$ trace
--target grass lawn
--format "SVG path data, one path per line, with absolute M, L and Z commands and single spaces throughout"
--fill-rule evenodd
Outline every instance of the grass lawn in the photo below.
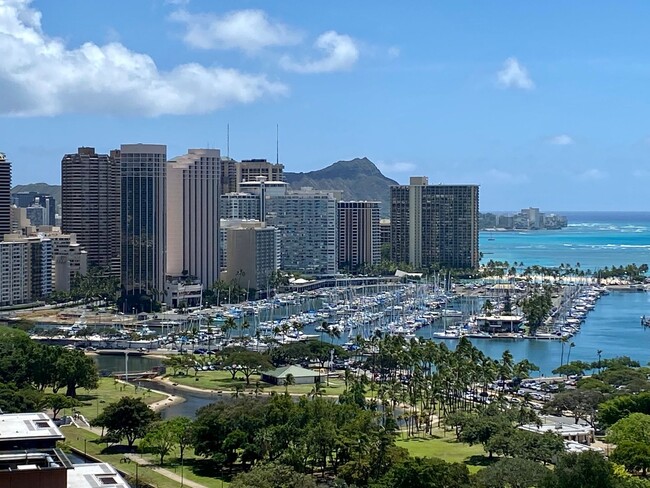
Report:
M 61 427 L 61 429 L 66 438 L 65 443 L 102 460 L 127 473 L 135 479 L 136 469 L 136 463 L 121 463 L 120 460 L 125 456 L 117 451 L 120 446 L 113 446 L 105 453 L 106 444 L 97 442 L 98 436 L 89 431 L 71 426 Z M 182 476 L 210 488 L 228 487 L 228 482 L 214 477 L 197 474 L 193 470 L 200 472 L 199 467 L 193 468 L 197 464 L 197 459 L 192 450 L 188 450 L 185 454 L 186 458 Z M 178 488 L 179 482 L 170 479 L 150 468 L 145 466 L 138 466 L 138 478 L 159 488 Z M 176 457 L 172 455 L 165 460 L 164 468 L 180 476 L 181 468 Z M 149 453 L 141 456 L 150 461 L 153 466 L 157 464 Z
M 476 445 L 472 446 L 462 443 L 456 441 L 453 433 L 447 433 L 446 437 L 436 435 L 422 438 L 399 439 L 396 443 L 398 446 L 406 448 L 412 456 L 421 457 L 437 457 L 449 462 L 458 462 L 466 464 L 470 472 L 475 472 L 491 462 L 485 453 L 481 445 Z
M 204 389 L 222 391 L 234 391 L 237 384 L 238 385 L 244 386 L 247 392 L 255 392 L 257 382 L 262 393 L 267 392 L 272 392 L 285 393 L 285 387 L 262 382 L 258 374 L 251 375 L 250 380 L 250 384 L 246 385 L 245 378 L 242 373 L 237 373 L 236 377 L 233 381 L 232 376 L 229 372 L 219 370 L 217 371 L 200 371 L 197 376 L 189 375 L 167 376 L 171 381 L 179 384 Z M 344 389 L 344 384 L 342 379 L 329 379 L 330 386 L 323 385 L 323 394 L 328 395 L 340 395 Z M 288 388 L 289 393 L 295 394 L 308 395 L 312 390 L 313 384 L 304 384 L 302 385 L 293 385 Z
M 147 389 L 139 388 L 132 384 L 115 383 L 113 378 L 100 378 L 99 383 L 99 388 L 95 390 L 78 389 L 77 394 L 77 398 L 83 404 L 75 409 L 89 420 L 96 418 L 98 414 L 102 412 L 106 405 L 117 401 L 125 396 L 138 397 L 142 398 L 145 403 L 150 404 L 165 399 L 167 396 L 152 392 Z M 58 415 L 67 415 L 71 414 L 70 409 L 66 409 Z

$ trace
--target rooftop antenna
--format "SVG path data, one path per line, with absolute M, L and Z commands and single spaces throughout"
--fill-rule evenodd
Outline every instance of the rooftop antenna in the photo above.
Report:
M 229 122 L 227 125 L 227 157 L 229 160 L 229 139 L 230 135 L 229 126 Z
M 280 163 L 279 162 L 279 124 L 276 123 L 276 164 Z

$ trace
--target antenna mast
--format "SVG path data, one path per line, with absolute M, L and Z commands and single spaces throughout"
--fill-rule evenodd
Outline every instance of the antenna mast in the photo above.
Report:
M 230 134 L 229 129 L 229 122 L 227 125 L 227 156 L 229 160 L 229 138 Z
M 276 164 L 280 163 L 279 162 L 279 124 L 276 123 Z

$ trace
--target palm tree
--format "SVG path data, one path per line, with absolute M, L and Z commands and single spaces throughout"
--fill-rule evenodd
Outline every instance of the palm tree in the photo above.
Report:
M 561 362 L 560 366 L 562 366 L 564 363 L 564 346 L 568 341 L 568 337 L 563 337 L 560 339 L 561 345 Z
M 310 393 L 311 398 L 320 397 L 324 394 L 324 390 L 323 389 L 322 384 L 320 381 L 316 381 L 318 382 L 315 382 L 313 387 Z
M 599 374 L 601 371 L 601 357 L 603 350 L 599 349 L 597 351 L 598 361 L 597 366 Z
M 285 391 L 285 395 L 289 396 L 289 387 L 294 385 L 295 383 L 295 379 L 293 375 L 294 374 L 288 373 L 290 374 L 287 374 L 284 381 Z
M 570 356 L 572 348 L 576 347 L 574 342 L 572 342 L 569 344 L 569 348 L 567 356 L 567 365 L 570 361 Z

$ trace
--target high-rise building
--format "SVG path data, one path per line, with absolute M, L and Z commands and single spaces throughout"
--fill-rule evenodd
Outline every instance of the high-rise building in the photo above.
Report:
M 318 191 L 308 188 L 297 191 L 290 191 L 283 195 L 266 196 L 266 221 L 268 225 L 275 227 L 279 230 L 281 246 L 281 269 L 289 271 L 298 271 L 312 275 L 321 276 L 333 275 L 337 272 L 336 211 L 336 198 L 334 192 Z
M 391 241 L 391 223 L 390 219 L 380 219 L 380 241 L 382 246 L 386 244 L 390 245 Z
M 284 181 L 284 165 L 280 163 L 271 163 L 264 159 L 250 159 L 235 163 L 235 171 L 237 188 L 236 191 L 242 191 L 241 186 L 241 182 L 254 181 L 259 177 L 265 177 L 267 181 Z
M 21 208 L 28 208 L 34 206 L 39 206 L 45 209 L 45 215 L 42 224 L 37 225 L 56 225 L 56 201 L 53 196 L 37 192 L 16 192 L 11 194 L 11 204 Z
M 380 225 L 380 202 L 364 201 L 341 201 L 337 203 L 338 213 L 338 262 L 339 268 L 344 268 L 352 271 L 359 270 L 362 266 L 378 264 L 381 260 Z
M 263 220 L 262 211 L 263 198 L 259 195 L 248 193 L 238 193 L 227 193 L 220 196 L 220 213 L 222 219 L 238 219 Z
M 222 157 L 221 168 L 221 173 L 220 190 L 221 194 L 237 192 L 237 184 L 236 161 L 226 156 L 227 157 Z
M 186 276 L 196 278 L 206 288 L 211 287 L 219 278 L 220 267 L 218 250 L 219 234 L 219 183 L 221 175 L 221 164 L 220 151 L 216 149 L 189 149 L 188 154 L 174 158 L 166 166 L 166 222 L 167 233 L 166 256 L 166 275 L 173 277 Z
M 433 265 L 445 268 L 477 268 L 479 263 L 478 228 L 479 189 L 477 185 L 428 185 L 427 177 L 411 177 L 409 185 L 391 186 L 391 253 L 393 261 L 408 263 L 417 268 L 429 267 Z
M 153 144 L 127 144 L 121 146 L 120 150 L 111 152 L 112 157 L 120 162 L 121 174 L 121 283 L 128 297 L 133 296 L 147 295 L 155 299 L 159 298 L 164 291 L 166 244 L 166 218 L 165 214 L 166 196 L 166 146 Z M 140 301 L 133 301 L 134 308 L 138 308 Z
M 52 242 L 46 237 L 41 236 L 27 237 L 8 234 L 0 245 L 0 306 L 14 305 L 23 303 L 27 303 L 42 299 L 50 295 L 52 291 Z
M 231 226 L 226 230 L 227 254 L 225 270 L 221 278 L 229 282 L 233 281 L 245 289 L 254 289 L 263 296 L 271 286 L 271 282 L 274 272 L 278 270 L 279 264 L 279 242 L 277 230 L 272 227 L 267 227 L 263 222 L 255 221 L 242 221 L 236 226 Z
M 52 286 L 55 291 L 69 292 L 75 275 L 83 275 L 87 273 L 87 253 L 77 241 L 75 234 L 65 234 L 54 232 L 46 234 L 52 243 Z
M 0 153 L 0 241 L 5 234 L 9 234 L 11 231 L 11 164 L 7 159 L 4 153 Z
M 114 276 L 119 276 L 120 272 L 120 169 L 119 162 L 110 155 L 96 153 L 93 147 L 79 147 L 77 153 L 64 155 L 61 163 L 62 185 L 62 233 L 75 234 L 80 245 L 86 250 L 89 265 L 103 268 Z

